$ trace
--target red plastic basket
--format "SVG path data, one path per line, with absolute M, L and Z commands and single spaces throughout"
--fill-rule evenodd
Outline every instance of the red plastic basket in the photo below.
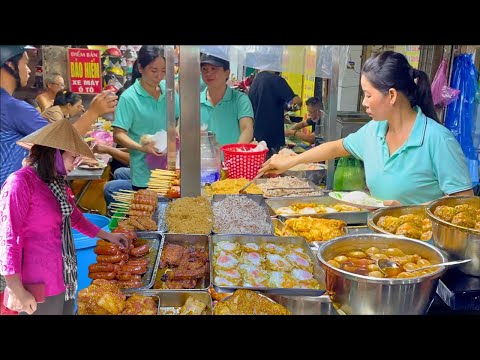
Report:
M 265 162 L 267 150 L 251 152 L 238 151 L 242 149 L 248 150 L 253 149 L 257 146 L 253 144 L 229 144 L 220 147 L 224 154 L 224 162 L 228 172 L 228 178 L 245 178 L 249 180 L 253 179 L 257 174 L 261 166 Z

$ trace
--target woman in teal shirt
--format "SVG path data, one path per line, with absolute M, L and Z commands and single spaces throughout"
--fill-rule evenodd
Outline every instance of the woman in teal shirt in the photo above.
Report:
M 229 77 L 230 71 L 228 61 L 209 55 L 203 54 L 200 61 L 202 77 L 207 87 L 200 95 L 200 112 L 201 124 L 216 134 L 217 142 L 221 145 L 236 143 L 250 143 L 253 138 L 253 110 L 251 102 L 247 95 L 238 91 L 231 89 L 226 83 Z
M 343 139 L 322 144 L 298 156 L 287 159 L 275 155 L 260 169 L 279 174 L 298 164 L 327 160 L 350 155 L 364 161 L 367 186 L 373 196 L 385 200 L 385 205 L 418 204 L 432 201 L 445 195 L 473 195 L 472 186 L 464 155 L 459 144 L 451 132 L 439 123 L 434 109 L 428 76 L 423 72 L 411 67 L 404 55 L 387 50 L 372 57 L 366 61 L 362 70 L 361 85 L 365 96 L 362 104 L 369 116 L 373 119 L 359 130 Z
M 115 119 L 112 124 L 115 141 L 122 146 L 129 149 L 132 184 L 133 191 L 142 188 L 146 188 L 150 175 L 150 170 L 146 164 L 145 155 L 150 154 L 157 156 L 165 155 L 159 153 L 152 142 L 141 145 L 140 140 L 143 135 L 154 134 L 162 129 L 166 131 L 166 92 L 164 79 L 166 70 L 166 66 L 163 47 L 159 46 L 143 45 L 139 51 L 137 60 L 138 72 L 133 72 L 140 75 L 140 78 L 132 78 L 133 85 L 123 92 L 115 112 Z M 178 116 L 178 95 L 176 95 L 176 112 Z

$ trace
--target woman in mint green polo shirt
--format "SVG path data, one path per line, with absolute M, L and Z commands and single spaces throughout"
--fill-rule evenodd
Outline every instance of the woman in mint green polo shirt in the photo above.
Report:
M 203 54 L 200 61 L 202 77 L 207 87 L 204 91 L 200 93 L 200 117 L 202 125 L 208 125 L 208 130 L 214 132 L 216 135 L 217 142 L 221 145 L 236 143 L 250 143 L 253 138 L 253 109 L 250 100 L 246 94 L 231 89 L 226 83 L 230 75 L 229 62 L 220 58 L 214 56 Z
M 133 85 L 123 92 L 116 109 L 114 122 L 112 122 L 114 138 L 118 144 L 129 149 L 132 185 L 133 191 L 142 188 L 146 188 L 150 175 L 150 170 L 146 164 L 145 155 L 150 154 L 158 156 L 165 155 L 158 152 L 152 142 L 141 145 L 140 140 L 144 134 L 154 134 L 162 129 L 166 131 L 166 92 L 164 79 L 166 66 L 163 47 L 159 46 L 143 45 L 138 53 L 137 64 L 140 78 L 132 79 Z M 178 116 L 178 95 L 176 95 L 176 112 Z
M 385 200 L 385 205 L 418 204 L 432 201 L 445 195 L 473 195 L 472 186 L 464 155 L 459 144 L 451 132 L 439 123 L 434 109 L 428 76 L 423 72 L 411 67 L 404 55 L 387 50 L 372 57 L 366 61 L 362 70 L 361 85 L 365 96 L 362 104 L 373 120 L 354 133 L 342 139 L 322 144 L 296 157 L 283 158 L 276 155 L 260 169 L 279 174 L 298 164 L 321 161 L 351 155 L 364 161 L 367 186 L 373 196 Z

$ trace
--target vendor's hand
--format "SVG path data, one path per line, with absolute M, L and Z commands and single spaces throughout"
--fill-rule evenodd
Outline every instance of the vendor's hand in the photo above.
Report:
M 8 291 L 9 295 L 8 300 L 6 307 L 14 311 L 25 312 L 30 315 L 34 313 L 37 309 L 37 303 L 33 295 L 28 291 L 22 287 L 15 292 L 8 288 L 4 291 Z
M 402 204 L 402 203 L 396 200 L 384 200 L 383 203 L 385 206 L 401 206 Z
M 153 141 L 149 141 L 151 142 L 144 143 L 141 148 L 140 150 L 148 154 L 152 154 L 156 156 L 160 156 L 165 154 L 158 151 L 155 146 L 155 142 Z
M 268 160 L 263 164 L 259 172 L 264 172 L 267 174 L 271 173 L 272 174 L 280 174 L 286 171 L 294 165 L 292 157 L 283 157 L 277 154 L 275 154 Z
M 294 136 L 296 130 L 292 129 L 286 129 L 285 132 L 285 136 Z
M 127 237 L 122 233 L 109 233 L 109 237 L 105 239 L 117 245 L 121 248 L 124 249 L 124 248 L 128 248 L 129 244 L 129 241 Z
M 108 153 L 110 146 L 103 144 L 99 143 L 95 143 L 95 144 L 92 149 L 92 152 L 100 154 L 108 154 Z
M 101 116 L 105 114 L 114 113 L 117 103 L 118 96 L 115 95 L 109 91 L 103 91 L 103 92 L 95 96 L 89 106 L 89 110 L 95 112 L 97 116 Z

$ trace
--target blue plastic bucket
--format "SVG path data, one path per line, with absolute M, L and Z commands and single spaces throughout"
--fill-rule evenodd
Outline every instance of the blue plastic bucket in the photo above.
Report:
M 73 237 L 74 239 L 77 257 L 78 277 L 78 291 L 89 286 L 91 284 L 91 280 L 88 276 L 88 266 L 91 264 L 96 262 L 96 255 L 94 251 L 98 238 L 91 238 L 72 228 Z M 110 219 L 106 216 L 95 214 L 85 213 L 84 216 L 90 221 L 109 233 L 109 228 L 108 226 Z

